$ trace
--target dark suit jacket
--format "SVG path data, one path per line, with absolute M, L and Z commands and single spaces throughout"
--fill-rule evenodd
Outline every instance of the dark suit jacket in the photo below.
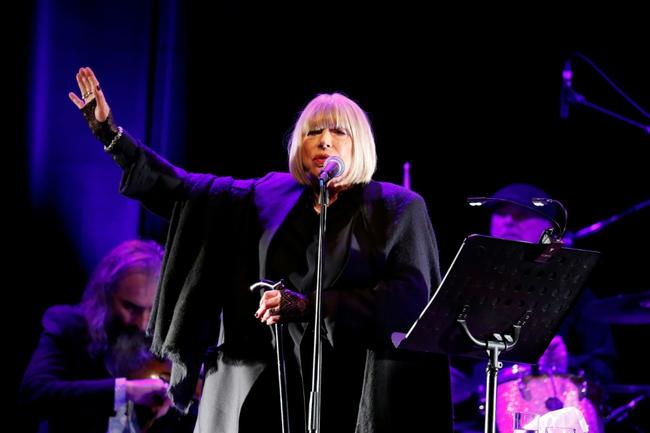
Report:
M 306 187 L 285 173 L 272 173 L 261 179 L 240 181 L 229 178 L 187 173 L 173 166 L 125 134 L 116 147 L 115 159 L 125 169 L 121 189 L 125 195 L 141 200 L 146 207 L 171 220 L 163 271 L 150 326 L 154 339 L 153 350 L 174 360 L 171 391 L 177 405 L 184 406 L 192 392 L 205 351 L 221 337 L 206 378 L 199 414 L 199 426 L 215 431 L 251 431 L 269 426 L 261 414 L 265 405 L 276 405 L 261 398 L 275 382 L 263 376 L 274 368 L 274 355 L 270 330 L 253 317 L 258 300 L 247 288 L 266 274 L 267 252 L 275 234 Z M 390 344 L 391 331 L 405 332 L 417 318 L 440 279 L 436 241 L 424 202 L 417 194 L 392 184 L 372 182 L 364 187 L 360 217 L 347 237 L 336 242 L 346 242 L 345 258 L 337 258 L 338 267 L 325 273 L 323 298 L 326 338 L 335 351 L 342 350 L 357 358 L 360 352 L 364 374 L 356 432 L 451 431 L 451 414 L 447 357 L 396 352 Z M 353 431 L 355 426 L 345 425 L 338 432 Z
M 89 336 L 86 321 L 78 306 L 61 305 L 48 308 L 42 319 L 43 329 L 40 340 L 23 377 L 20 393 L 20 406 L 34 423 L 42 420 L 47 422 L 47 433 L 106 433 L 108 426 L 108 418 L 114 415 L 114 394 L 115 380 L 106 369 L 103 357 L 93 358 L 88 353 Z M 183 416 L 177 411 L 170 410 L 149 428 L 149 433 L 180 433 L 193 431 L 195 415 Z M 20 432 L 26 432 L 25 426 L 20 426 Z
M 71 306 L 54 306 L 47 310 L 43 317 L 43 330 L 37 347 L 26 370 L 21 388 L 21 402 L 34 417 L 48 419 L 49 433 L 60 432 L 106 432 L 109 418 L 113 413 L 115 381 L 106 370 L 102 359 L 92 359 L 89 355 L 87 349 L 89 338 L 85 319 L 77 307 Z

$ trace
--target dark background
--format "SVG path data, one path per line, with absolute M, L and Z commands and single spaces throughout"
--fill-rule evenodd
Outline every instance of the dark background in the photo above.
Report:
M 647 156 L 650 135 L 640 129 L 583 107 L 572 106 L 568 120 L 559 119 L 561 73 L 565 60 L 576 50 L 587 56 L 644 109 L 650 110 L 650 63 L 647 28 L 636 23 L 644 15 L 637 11 L 590 10 L 595 16 L 565 9 L 523 10 L 416 8 L 405 5 L 367 9 L 335 5 L 302 5 L 300 10 L 248 4 L 217 6 L 176 4 L 174 13 L 166 17 L 177 21 L 176 36 L 182 55 L 175 58 L 184 73 L 170 85 L 181 90 L 169 123 L 185 125 L 173 150 L 163 154 L 187 170 L 250 177 L 286 170 L 286 137 L 302 106 L 317 93 L 339 91 L 356 100 L 369 114 L 375 129 L 379 160 L 375 179 L 401 183 L 403 162 L 411 163 L 411 187 L 425 198 L 438 239 L 444 270 L 467 234 L 487 231 L 488 214 L 466 206 L 464 197 L 488 195 L 508 182 L 528 182 L 541 186 L 569 209 L 569 230 L 574 231 L 649 199 Z M 6 313 L 21 312 L 4 327 L 10 331 L 10 388 L 13 394 L 38 337 L 40 317 L 47 305 L 78 302 L 90 269 L 68 231 L 58 222 L 62 217 L 56 206 L 35 206 L 30 197 L 30 135 L 33 101 L 27 98 L 35 76 L 33 48 L 39 23 L 35 18 L 42 2 L 23 2 L 18 8 L 3 38 L 11 55 L 9 134 L 4 153 L 11 181 L 5 211 L 9 258 L 5 284 L 7 294 Z M 577 241 L 575 247 L 602 251 L 602 258 L 589 283 L 600 298 L 648 290 L 648 208 L 616 221 L 601 232 Z M 573 59 L 573 88 L 593 102 L 649 126 L 650 120 L 624 101 L 585 60 Z M 618 367 L 621 383 L 649 382 L 644 360 L 632 355 L 647 338 L 647 326 L 614 327 L 622 363 Z M 90 14 L 80 37 L 88 37 L 87 49 L 122 71 L 130 68 L 111 49 L 117 35 L 92 25 L 106 13 L 99 4 L 84 10 Z M 57 91 L 56 109 L 76 115 L 63 95 L 74 87 L 74 67 L 64 71 L 69 80 Z M 142 213 L 138 225 L 141 235 L 164 239 L 164 226 Z M 73 122 L 48 126 L 47 136 L 54 140 L 64 129 L 79 128 L 79 136 L 88 143 L 89 133 Z M 115 114 L 132 102 L 124 94 L 106 92 Z M 164 37 L 163 24 L 154 18 L 149 33 L 154 41 Z M 61 2 L 52 10 L 57 14 L 80 7 L 83 2 Z M 147 7 L 155 17 L 169 2 L 150 1 Z M 110 74 L 100 76 L 104 89 L 120 85 Z M 149 121 L 143 139 L 147 142 L 159 132 Z M 128 15 L 128 2 L 119 2 L 119 14 Z M 148 112 L 155 112 L 157 104 L 147 104 Z

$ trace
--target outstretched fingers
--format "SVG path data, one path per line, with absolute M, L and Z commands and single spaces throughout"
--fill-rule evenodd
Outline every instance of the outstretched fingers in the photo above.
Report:
M 69 95 L 70 100 L 78 107 L 76 108 L 82 109 L 86 103 L 81 99 L 73 92 L 69 92 L 68 97 Z
M 95 117 L 100 122 L 104 122 L 107 118 L 110 112 L 110 109 L 104 94 L 94 73 L 90 67 L 86 67 L 80 69 L 84 86 L 87 86 L 87 97 L 83 97 L 86 103 L 95 98 L 97 103 L 95 111 Z
M 80 92 L 80 96 L 73 92 L 68 92 L 69 99 L 74 103 L 77 108 L 82 109 L 91 101 L 96 98 L 96 106 L 94 111 L 95 117 L 98 122 L 103 122 L 109 117 L 110 109 L 104 94 L 94 73 L 90 67 L 81 67 L 76 75 L 76 79 Z
M 88 78 L 86 70 L 90 68 L 80 68 L 76 75 L 76 79 L 79 89 L 81 97 L 77 96 L 74 92 L 69 92 L 68 96 L 73 103 L 80 109 L 84 107 L 87 102 L 91 101 L 94 97 L 94 93 L 92 85 Z
M 81 97 L 77 96 L 73 91 L 68 93 L 69 98 L 79 109 L 83 108 L 86 102 L 84 96 L 87 92 L 88 86 L 82 73 L 83 68 L 80 68 L 76 75 L 76 79 L 79 89 Z
M 88 75 L 88 80 L 91 85 L 91 89 L 93 89 L 94 94 L 97 99 L 98 106 L 107 108 L 106 109 L 108 112 L 108 105 L 103 92 L 99 83 L 92 69 L 88 67 L 87 69 Z
M 80 68 L 79 73 L 80 78 L 78 81 L 80 89 L 82 93 L 82 99 L 86 101 L 86 103 L 92 100 L 95 96 L 94 86 L 93 79 L 94 75 L 91 69 L 87 67 L 83 68 Z

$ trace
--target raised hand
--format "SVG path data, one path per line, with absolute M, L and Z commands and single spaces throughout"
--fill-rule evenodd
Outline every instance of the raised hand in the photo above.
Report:
M 92 132 L 104 145 L 106 150 L 110 152 L 116 142 L 122 135 L 121 129 L 115 123 L 110 109 L 97 79 L 93 71 L 88 67 L 79 68 L 76 78 L 81 94 L 81 99 L 73 91 L 68 94 L 71 101 L 79 108 Z
M 110 112 L 110 108 L 107 102 L 97 79 L 94 73 L 90 67 L 82 67 L 76 75 L 76 79 L 81 93 L 81 98 L 77 96 L 74 92 L 69 92 L 68 96 L 73 103 L 80 109 L 84 108 L 86 104 L 89 104 L 96 99 L 96 104 L 94 112 L 97 122 L 104 122 L 108 117 Z

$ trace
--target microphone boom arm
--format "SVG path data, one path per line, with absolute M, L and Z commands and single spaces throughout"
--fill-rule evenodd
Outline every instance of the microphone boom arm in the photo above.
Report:
M 621 121 L 644 130 L 645 133 L 650 134 L 650 126 L 636 121 L 605 108 L 591 102 L 586 99 L 583 95 L 579 94 L 571 89 L 566 90 L 570 92 L 569 97 L 569 101 L 572 103 L 584 106 Z

